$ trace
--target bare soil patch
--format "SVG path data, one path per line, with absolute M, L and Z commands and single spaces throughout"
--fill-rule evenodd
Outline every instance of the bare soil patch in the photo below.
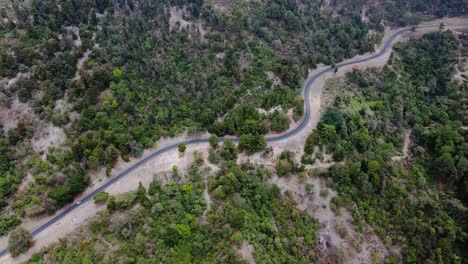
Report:
M 239 248 L 235 248 L 235 249 L 242 257 L 245 260 L 249 263 L 251 264 L 255 264 L 256 262 L 253 256 L 254 248 L 254 247 L 244 240 L 242 244 Z
M 180 30 L 184 29 L 189 30 L 193 29 L 197 31 L 200 35 L 203 40 L 207 32 L 203 26 L 203 21 L 200 19 L 192 20 L 194 21 L 189 20 L 190 18 L 189 12 L 187 11 L 185 6 L 181 8 L 174 6 L 169 9 L 170 15 L 169 22 L 169 26 L 170 30 Z

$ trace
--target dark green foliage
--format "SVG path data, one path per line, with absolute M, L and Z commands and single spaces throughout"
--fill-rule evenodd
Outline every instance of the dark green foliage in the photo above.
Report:
M 17 69 L 17 65 L 14 57 L 8 54 L 0 54 L 0 76 L 3 77 L 13 77 L 16 73 Z
M 271 123 L 270 127 L 272 131 L 277 132 L 282 132 L 288 129 L 289 127 L 289 120 L 287 116 L 283 113 L 279 111 L 276 111 L 272 113 L 270 117 Z
M 212 149 L 216 149 L 218 145 L 219 141 L 218 137 L 216 135 L 212 134 L 211 136 L 210 134 L 209 141 L 210 145 Z
M 93 197 L 93 199 L 95 204 L 103 203 L 104 202 L 108 201 L 109 197 L 109 194 L 105 192 L 101 192 L 97 194 Z
M 21 122 L 17 124 L 17 126 L 9 130 L 7 134 L 9 143 L 12 145 L 16 145 L 19 142 L 27 138 L 32 136 L 32 128 L 28 127 L 25 123 Z
M 53 200 L 54 199 L 59 206 L 63 205 L 71 201 L 72 201 L 73 197 L 70 193 L 70 191 L 67 187 L 63 186 L 59 186 L 55 188 L 55 189 L 51 191 L 50 196 Z
M 344 119 L 343 118 L 343 114 L 335 107 L 333 107 L 328 109 L 321 119 L 321 123 L 322 122 L 326 124 L 334 126 L 336 129 L 336 130 L 340 131 L 342 127 Z
M 256 135 L 246 134 L 248 135 L 243 135 L 239 138 L 239 142 L 238 147 L 240 151 L 242 151 L 246 150 L 249 155 L 262 150 L 266 147 L 267 144 L 264 136 L 262 135 Z
M 17 216 L 13 215 L 4 215 L 0 216 L 0 235 L 5 235 L 10 229 L 15 227 L 22 223 L 21 222 L 21 221 Z
M 466 84 L 457 84 L 450 82 L 452 65 L 456 62 L 459 51 L 459 42 L 451 32 L 426 34 L 422 39 L 399 45 L 390 62 L 382 71 L 353 72 L 348 75 L 348 86 L 358 91 L 353 97 L 340 96 L 335 99 L 335 107 L 327 111 L 316 130 L 308 137 L 305 153 L 312 154 L 315 146 L 324 147 L 333 154 L 335 160 L 345 160 L 344 165 L 333 166 L 325 174 L 341 194 L 337 204 L 341 206 L 351 206 L 351 199 L 357 206 L 353 213 L 355 224 L 359 227 L 365 219 L 383 239 L 388 239 L 394 245 L 404 245 L 403 262 L 432 262 L 457 263 L 465 257 L 467 223 L 463 216 L 466 212 L 467 182 L 466 165 L 467 145 L 465 132 L 460 128 L 465 120 L 461 112 Z M 411 129 L 412 146 L 409 160 L 403 160 L 405 166 L 391 160 L 402 147 L 403 130 Z M 342 125 L 341 129 L 335 129 L 338 124 Z
M 233 112 L 226 116 L 223 122 L 215 122 L 211 128 L 212 132 L 218 135 L 234 134 L 238 135 L 247 134 L 251 134 L 255 135 L 266 134 L 268 131 L 266 124 L 262 115 L 261 116 L 253 105 L 248 106 L 236 108 Z
M 15 166 L 17 162 L 14 153 L 13 149 L 0 137 L 0 209 L 6 206 L 9 196 L 15 192 L 22 179 L 22 175 L 19 170 Z M 8 227 L 15 226 L 10 223 L 4 224 L 4 227 Z M 1 222 L 5 223 L 6 219 L 3 219 Z M 7 216 L 5 215 L 8 219 L 12 219 Z
M 28 263 L 40 263 L 46 259 L 61 263 L 114 263 L 119 260 L 134 260 L 138 262 L 161 263 L 241 263 L 242 260 L 232 247 L 238 247 L 245 241 L 254 247 L 255 251 L 254 257 L 257 262 L 266 261 L 274 263 L 292 263 L 298 260 L 302 263 L 310 263 L 318 260 L 314 251 L 316 246 L 316 232 L 320 226 L 311 216 L 297 209 L 293 200 L 287 196 L 281 196 L 279 188 L 265 183 L 270 173 L 263 169 L 247 166 L 242 168 L 232 164 L 228 167 L 223 166 L 218 174 L 211 176 L 208 185 L 212 200 L 209 211 L 202 196 L 205 188 L 204 178 L 194 165 L 186 176 L 189 180 L 183 184 L 171 182 L 164 186 L 156 182 L 151 183 L 146 196 L 143 186 L 139 186 L 136 197 L 144 197 L 150 205 L 123 210 L 112 216 L 118 202 L 112 202 L 111 195 L 108 205 L 109 210 L 90 222 L 77 240 L 69 239 L 37 254 L 30 259 Z M 112 243 L 119 250 L 95 250 L 99 245 L 107 249 L 107 243 Z M 293 245 L 288 241 L 295 241 Z
M 4 140 L 0 138 L 0 170 L 2 173 L 6 173 L 8 171 L 13 168 L 15 159 L 13 155 L 13 152 L 9 147 Z
M 222 157 L 226 160 L 234 160 L 234 162 L 237 158 L 238 150 L 237 152 L 237 147 L 236 147 L 231 139 L 228 138 L 224 140 L 223 145 L 220 152 L 221 157 Z
M 294 160 L 294 155 L 292 152 L 286 151 L 282 152 L 277 163 L 276 170 L 277 174 L 280 176 L 290 176 L 290 175 L 299 173 L 304 171 L 304 167 L 299 164 L 296 164 Z
M 140 204 L 143 206 L 148 208 L 151 207 L 151 203 L 146 194 L 146 190 L 145 190 L 140 181 L 137 191 L 137 198 Z
M 186 144 L 184 143 L 180 143 L 178 146 L 178 150 L 180 153 L 184 153 L 186 149 Z
M 446 1 L 440 0 L 430 0 L 432 1 L 423 0 L 375 1 L 367 0 L 365 1 L 337 1 L 333 3 L 339 8 L 339 13 L 354 13 L 362 11 L 362 5 L 366 5 L 368 9 L 366 13 L 369 16 L 370 24 L 375 26 L 384 20 L 393 25 L 399 26 L 414 25 L 421 21 L 430 17 L 435 17 L 458 16 L 466 14 L 466 10 L 467 6 L 465 0 L 450 0 Z

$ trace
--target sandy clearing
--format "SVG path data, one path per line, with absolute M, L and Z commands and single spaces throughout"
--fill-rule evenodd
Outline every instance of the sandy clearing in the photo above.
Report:
M 207 213 L 210 211 L 212 202 L 211 196 L 208 189 L 208 182 L 209 182 L 208 178 L 211 177 L 208 175 L 213 175 L 219 172 L 220 168 L 217 166 L 209 162 L 208 157 L 208 155 L 203 155 L 204 159 L 204 163 L 206 167 L 210 170 L 210 173 L 205 173 L 204 176 L 204 180 L 205 188 L 202 195 L 205 200 L 206 204 L 206 208 L 203 213 L 201 219 L 201 223 L 207 223 L 206 218 Z
M 15 95 L 14 99 L 13 97 L 10 101 L 0 107 L 0 121 L 3 125 L 4 131 L 7 131 L 17 126 L 18 122 L 23 120 L 32 122 L 34 121 L 38 121 L 39 117 L 35 113 L 31 106 L 27 103 L 23 103 L 18 100 Z
M 409 149 L 411 145 L 411 141 L 410 136 L 412 131 L 410 130 L 406 130 L 404 133 L 404 142 L 402 151 L 402 155 L 394 156 L 392 157 L 392 161 L 399 161 L 403 160 L 407 158 L 409 154 Z
M 350 66 L 340 67 L 338 73 L 329 73 L 322 76 L 315 82 L 311 94 L 311 122 L 298 134 L 292 139 L 288 139 L 269 144 L 273 150 L 273 154 L 276 155 L 284 150 L 290 150 L 301 155 L 295 155 L 298 160 L 303 152 L 303 146 L 308 135 L 316 126 L 320 118 L 321 93 L 326 79 L 333 77 L 343 76 L 348 71 L 355 69 L 363 69 L 369 67 L 375 67 L 384 66 L 390 55 L 390 49 L 382 57 L 354 66 Z M 183 171 L 191 163 L 192 155 L 185 155 L 181 158 L 175 149 L 150 161 L 113 185 L 109 187 L 108 192 L 112 194 L 122 193 L 136 189 L 140 180 L 145 187 L 151 182 L 155 173 L 166 171 L 170 169 L 174 165 L 179 166 L 179 171 Z M 68 215 L 52 227 L 35 237 L 36 244 L 25 254 L 24 254 L 13 260 L 9 255 L 0 258 L 0 262 L 5 263 L 14 263 L 27 260 L 33 253 L 38 252 L 40 248 L 58 240 L 71 232 L 78 226 L 85 222 L 85 220 L 94 215 L 102 209 L 92 203 L 86 203 L 72 213 Z M 26 219 L 24 225 L 27 229 L 32 230 L 40 226 L 53 217 L 45 217 L 41 219 Z M 188 145 L 186 153 L 197 150 L 207 155 L 209 148 L 207 144 Z M 101 171 L 95 179 L 97 180 L 79 197 L 82 197 L 97 187 L 96 184 L 100 185 L 99 181 L 105 179 L 105 174 Z M 171 143 L 179 142 L 183 139 L 188 137 L 184 135 L 173 139 L 164 139 L 159 142 L 160 147 L 168 146 Z M 259 153 L 247 158 L 256 161 L 263 162 Z M 130 164 L 121 162 L 113 172 L 129 166 Z M 384 43 L 395 30 L 387 30 L 382 43 Z M 5 248 L 7 239 L 5 236 L 0 239 L 0 246 Z M 404 40 L 413 33 L 408 33 L 396 39 Z M 322 66 L 308 74 L 315 73 L 326 68 Z M 371 54 L 359 55 L 350 60 L 358 59 Z M 420 31 L 426 32 L 437 31 L 437 29 L 425 29 Z M 145 151 L 143 155 L 153 152 L 156 149 L 150 149 Z M 157 178 L 163 182 L 167 182 L 170 179 L 166 178 Z M 377 242 L 371 244 L 370 248 L 381 240 L 377 240 Z M 268 164 L 270 161 L 264 162 Z
M 31 144 L 33 148 L 36 153 L 46 153 L 49 147 L 53 146 L 56 147 L 60 146 L 64 144 L 67 137 L 63 128 L 57 127 L 51 124 L 47 124 L 43 129 L 39 129 L 37 133 L 36 132 L 31 140 Z
M 33 149 L 36 153 L 45 152 L 47 151 L 48 147 L 53 146 L 58 147 L 64 143 L 66 139 L 66 135 L 64 129 L 55 126 L 40 119 L 40 118 L 33 110 L 29 103 L 22 103 L 15 97 L 10 102 L 3 106 L 0 106 L 0 121 L 3 125 L 3 129 L 7 131 L 17 126 L 19 121 L 24 121 L 30 123 L 34 128 L 34 134 L 31 143 Z
M 268 79 L 272 81 L 273 83 L 273 85 L 282 85 L 282 81 L 281 80 L 274 72 L 270 71 L 268 71 L 267 74 Z
M 208 0 L 203 4 L 206 6 L 210 6 L 216 11 L 224 14 L 225 15 L 231 15 L 233 7 L 232 6 L 232 2 L 229 0 Z
M 253 256 L 254 248 L 253 246 L 248 243 L 245 239 L 239 248 L 235 247 L 234 249 L 241 255 L 244 260 L 251 264 L 255 264 L 256 262 Z
M 188 21 L 184 19 L 184 15 L 188 13 L 185 6 L 182 8 L 180 8 L 176 6 L 172 6 L 169 10 L 170 15 L 169 22 L 169 29 L 172 30 L 178 30 L 185 29 L 190 30 L 192 26 L 196 28 L 196 29 L 200 34 L 202 40 L 204 40 L 204 36 L 205 36 L 207 32 L 203 27 L 203 25 L 202 20 L 198 19 L 193 21 Z
M 66 27 L 66 28 L 68 32 L 67 37 L 72 40 L 75 47 L 79 47 L 83 44 L 82 43 L 80 35 L 80 30 L 78 27 L 74 26 L 68 26 L 70 27 Z
M 10 79 L 8 79 L 6 78 L 0 81 L 0 87 L 5 87 L 2 89 L 8 89 L 15 84 L 21 79 L 26 79 L 30 78 L 31 74 L 31 72 L 18 72 L 16 76 Z

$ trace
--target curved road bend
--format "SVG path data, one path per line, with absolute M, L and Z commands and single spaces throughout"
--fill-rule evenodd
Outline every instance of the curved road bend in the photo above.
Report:
M 118 174 L 101 186 L 87 195 L 77 202 L 70 206 L 47 222 L 31 232 L 33 237 L 40 233 L 60 220 L 65 216 L 77 208 L 83 203 L 90 202 L 96 194 L 105 190 L 110 186 L 127 175 L 135 170 L 148 161 L 171 150 L 177 149 L 179 143 L 185 143 L 186 145 L 190 145 L 202 143 L 208 143 L 208 138 L 201 138 L 199 139 L 193 139 L 173 144 L 158 150 L 143 158 L 127 169 Z M 283 134 L 267 137 L 266 139 L 268 143 L 280 141 L 294 136 L 302 130 L 309 122 L 311 109 L 310 100 L 307 100 L 310 96 L 311 87 L 315 80 L 334 69 L 328 67 L 309 77 L 304 85 L 303 90 L 305 100 L 305 114 L 300 124 L 294 129 Z M 395 32 L 387 41 L 381 50 L 377 53 L 371 56 L 353 61 L 337 64 L 336 67 L 341 67 L 360 63 L 372 60 L 376 58 L 380 57 L 386 53 L 396 38 L 403 33 L 411 31 L 411 28 L 404 28 Z M 416 27 L 416 29 L 429 28 L 436 28 L 440 26 L 439 24 L 437 25 L 425 25 Z M 468 27 L 468 24 L 459 24 L 457 25 L 445 25 L 445 27 Z M 0 258 L 8 253 L 8 249 L 0 250 Z M 231 138 L 234 142 L 238 142 L 239 138 Z M 222 141 L 225 138 L 221 137 Z

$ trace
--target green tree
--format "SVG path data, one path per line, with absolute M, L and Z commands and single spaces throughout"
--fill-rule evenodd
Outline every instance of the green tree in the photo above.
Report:
M 109 195 L 107 192 L 100 192 L 94 196 L 93 199 L 95 204 L 97 204 L 108 201 Z
M 211 147 L 211 148 L 216 149 L 218 145 L 219 141 L 218 137 L 214 134 L 213 134 L 211 135 L 210 135 L 209 139 L 209 143 Z
M 180 153 L 184 153 L 186 149 L 186 144 L 184 143 L 180 143 L 178 146 L 178 150 Z
M 441 156 L 436 159 L 435 158 L 433 169 L 434 167 L 434 173 L 439 177 L 445 178 L 446 180 L 451 181 L 456 171 L 455 163 L 450 153 L 443 153 Z
M 321 119 L 321 123 L 322 122 L 329 125 L 333 125 L 337 130 L 338 132 L 341 129 L 344 121 L 343 115 L 339 110 L 339 109 L 335 107 L 332 107 L 328 109 Z
M 228 138 L 224 140 L 223 146 L 220 153 L 221 157 L 222 157 L 226 160 L 236 160 L 237 158 L 237 153 L 238 155 L 237 149 L 232 140 Z
M 18 256 L 18 255 L 27 251 L 31 245 L 31 242 L 32 236 L 30 232 L 24 228 L 20 226 L 11 232 L 9 237 L 8 244 L 8 248 L 10 252 L 10 254 L 14 257 Z
M 267 144 L 265 139 L 263 135 L 253 135 L 249 134 L 247 135 L 243 135 L 240 137 L 238 147 L 240 151 L 246 150 L 249 155 L 262 150 L 266 147 Z
M 140 181 L 137 191 L 137 198 L 142 206 L 147 208 L 151 207 L 151 203 L 146 194 L 146 190 L 145 190 Z
M 287 130 L 289 126 L 289 120 L 287 116 L 283 113 L 278 111 L 274 111 L 276 112 L 273 112 L 270 118 L 271 122 L 271 130 L 277 132 L 281 132 Z
M 121 69 L 117 68 L 116 67 L 113 71 L 113 77 L 116 82 L 120 82 L 118 81 L 122 80 L 123 76 L 123 71 Z
M 116 197 L 112 195 L 110 196 L 109 197 L 107 205 L 107 209 L 111 212 L 115 212 L 113 211 L 117 210 L 118 206 L 116 201 Z

